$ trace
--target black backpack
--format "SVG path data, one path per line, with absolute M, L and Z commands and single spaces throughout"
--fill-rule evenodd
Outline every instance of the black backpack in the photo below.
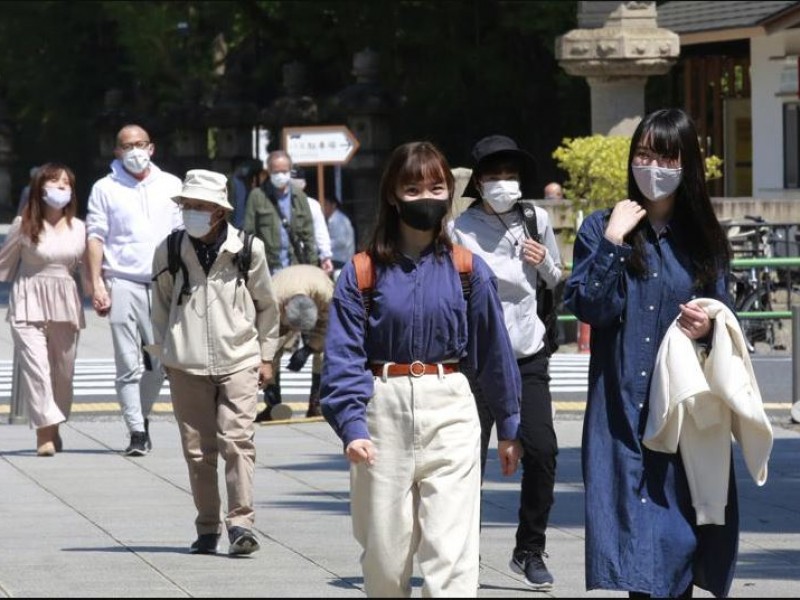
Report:
M 167 269 L 174 279 L 176 274 L 180 269 L 182 276 L 182 284 L 177 304 L 181 306 L 183 295 L 191 295 L 187 268 L 180 255 L 180 249 L 185 232 L 184 228 L 171 231 L 167 238 L 168 264 Z M 239 236 L 243 243 L 243 248 L 233 258 L 238 268 L 237 285 L 243 282 L 247 286 L 252 256 L 252 247 L 254 235 L 240 230 Z
M 545 327 L 544 345 L 548 356 L 557 351 L 559 346 L 558 341 L 557 316 L 555 290 L 547 288 L 545 282 L 539 277 L 536 293 L 537 307 L 537 315 L 543 323 Z M 535 206 L 531 203 L 518 202 L 517 206 L 522 216 L 525 228 L 529 237 L 538 243 L 542 243 L 541 233 L 539 233 Z

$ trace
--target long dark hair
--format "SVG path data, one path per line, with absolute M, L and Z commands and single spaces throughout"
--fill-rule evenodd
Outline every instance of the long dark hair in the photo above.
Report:
M 701 286 L 712 285 L 722 271 L 727 271 L 730 265 L 731 251 L 727 237 L 716 216 L 706 187 L 704 162 L 699 145 L 697 131 L 692 121 L 686 113 L 679 109 L 663 109 L 648 114 L 639 124 L 631 139 L 628 161 L 628 197 L 642 204 L 645 199 L 634 179 L 632 168 L 632 160 L 642 141 L 648 139 L 650 147 L 654 152 L 667 158 L 680 159 L 682 171 L 682 180 L 676 191 L 672 218 L 687 246 L 687 253 L 693 265 L 697 284 Z M 633 249 L 628 268 L 639 277 L 644 276 L 647 270 L 644 251 L 644 239 L 648 220 L 644 219 L 625 237 Z
M 367 246 L 367 251 L 377 263 L 387 264 L 395 261 L 400 251 L 400 220 L 398 212 L 394 204 L 400 201 L 396 195 L 397 188 L 405 183 L 419 181 L 444 182 L 448 189 L 448 216 L 452 207 L 454 188 L 454 179 L 448 163 L 441 151 L 429 142 L 421 141 L 405 143 L 394 150 L 388 160 L 381 179 L 378 215 L 370 240 Z M 437 226 L 434 232 L 435 248 L 440 251 L 453 248 L 444 225 L 447 215 Z
M 73 171 L 65 165 L 58 163 L 46 163 L 39 168 L 30 186 L 29 198 L 21 214 L 21 232 L 29 238 L 33 245 L 37 245 L 43 228 L 45 204 L 43 199 L 45 182 L 59 178 L 62 171 L 67 174 L 72 192 L 70 201 L 62 210 L 64 215 L 67 219 L 67 223 L 71 226 L 71 221 L 77 211 L 77 202 L 75 188 L 75 177 Z

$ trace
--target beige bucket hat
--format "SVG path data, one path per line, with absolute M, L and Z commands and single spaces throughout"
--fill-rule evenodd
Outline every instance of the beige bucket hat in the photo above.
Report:
M 233 207 L 228 200 L 227 178 L 224 174 L 203 169 L 194 169 L 187 171 L 180 195 L 172 197 L 172 200 L 179 204 L 183 198 L 200 200 L 213 203 L 232 211 Z

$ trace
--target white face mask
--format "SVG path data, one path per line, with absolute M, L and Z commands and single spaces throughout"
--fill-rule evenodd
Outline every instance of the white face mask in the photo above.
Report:
M 72 195 L 72 189 L 63 189 L 51 187 L 45 187 L 44 190 L 43 201 L 55 209 L 62 209 L 70 202 Z
M 122 162 L 125 168 L 132 173 L 137 175 L 142 173 L 147 169 L 150 164 L 150 154 L 148 149 L 142 149 L 134 148 L 123 154 Z
M 632 168 L 634 178 L 639 189 L 645 198 L 651 201 L 656 202 L 668 197 L 674 193 L 682 181 L 682 168 L 673 169 L 654 166 L 634 166 Z
M 290 173 L 286 172 L 278 172 L 270 174 L 270 180 L 273 186 L 277 189 L 283 190 L 289 183 L 291 178 Z
M 481 184 L 481 193 L 483 198 L 491 207 L 495 212 L 500 213 L 508 212 L 521 197 L 519 181 L 513 180 L 501 180 L 497 181 L 486 181 Z
M 183 209 L 182 213 L 185 229 L 190 236 L 194 238 L 201 238 L 207 235 L 210 231 L 212 227 L 211 219 L 214 213 L 192 209 Z

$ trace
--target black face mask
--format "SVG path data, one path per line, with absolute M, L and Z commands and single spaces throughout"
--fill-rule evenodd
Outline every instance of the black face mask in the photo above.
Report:
M 397 205 L 400 219 L 409 226 L 414 229 L 422 231 L 429 231 L 435 229 L 441 222 L 447 212 L 448 204 L 446 200 L 440 200 L 429 198 L 424 198 L 412 201 L 405 201 L 398 199 Z

